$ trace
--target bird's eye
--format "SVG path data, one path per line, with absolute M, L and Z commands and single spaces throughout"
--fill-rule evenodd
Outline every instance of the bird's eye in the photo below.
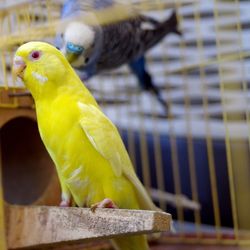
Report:
M 32 58 L 30 59 L 37 60 L 40 58 L 41 54 L 41 52 L 39 51 L 33 51 L 30 56 Z

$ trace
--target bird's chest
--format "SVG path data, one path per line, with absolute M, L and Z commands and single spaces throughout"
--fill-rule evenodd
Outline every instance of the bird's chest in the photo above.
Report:
M 77 124 L 76 120 L 77 120 L 75 113 L 70 107 L 65 106 L 61 107 L 60 105 L 47 105 L 44 107 L 37 108 L 37 115 L 39 131 L 42 139 L 49 153 L 56 164 L 62 166 L 63 164 L 63 159 L 67 158 L 67 155 L 70 150 L 70 145 L 74 145 L 74 141 L 75 133 L 81 128 Z

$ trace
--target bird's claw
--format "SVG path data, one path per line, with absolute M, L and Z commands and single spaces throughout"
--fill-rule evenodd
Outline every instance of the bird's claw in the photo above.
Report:
M 72 202 L 65 200 L 63 200 L 61 201 L 59 206 L 62 207 L 70 207 L 71 203 Z
M 117 209 L 118 207 L 111 199 L 107 198 L 106 198 L 100 202 L 96 203 L 92 205 L 91 204 L 90 210 L 94 213 L 97 207 L 98 208 L 110 208 Z

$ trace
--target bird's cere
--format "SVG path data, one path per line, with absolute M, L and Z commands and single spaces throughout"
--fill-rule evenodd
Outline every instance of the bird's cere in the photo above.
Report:
M 85 49 L 84 48 L 83 46 L 79 46 L 72 44 L 74 43 L 68 42 L 66 45 L 66 47 L 67 51 L 68 51 L 72 53 L 76 54 L 83 53 L 81 52 Z

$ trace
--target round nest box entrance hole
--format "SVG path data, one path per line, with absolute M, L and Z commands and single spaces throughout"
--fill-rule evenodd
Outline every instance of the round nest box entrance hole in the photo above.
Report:
M 37 123 L 32 119 L 23 117 L 19 117 L 7 122 L 1 129 L 1 134 L 0 138 L 2 154 L 2 170 L 3 178 L 4 200 L 10 204 L 16 204 L 23 205 L 32 204 L 41 197 L 49 184 L 54 171 L 54 166 L 41 140 L 38 132 Z

